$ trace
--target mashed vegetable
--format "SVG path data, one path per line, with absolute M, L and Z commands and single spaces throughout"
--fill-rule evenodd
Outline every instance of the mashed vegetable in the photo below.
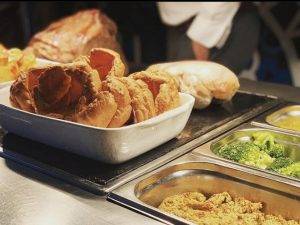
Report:
M 263 206 L 261 202 L 255 203 L 240 197 L 234 199 L 226 192 L 212 195 L 208 200 L 202 193 L 196 192 L 187 192 L 165 198 L 158 208 L 161 210 L 201 225 L 235 225 L 299 225 L 299 222 L 292 220 L 286 220 L 281 216 L 266 215 L 262 211 Z
M 279 120 L 275 122 L 274 123 L 275 126 L 282 128 L 298 131 L 300 131 L 300 116 L 288 116 L 283 119 Z

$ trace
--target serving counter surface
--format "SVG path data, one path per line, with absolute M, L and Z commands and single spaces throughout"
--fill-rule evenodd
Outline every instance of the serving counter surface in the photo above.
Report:
M 0 158 L 0 224 L 40 224 L 38 225 L 47 224 L 159 224 L 161 223 L 109 202 L 103 197 L 89 193 L 67 183 L 40 173 L 11 161 Z M 275 95 L 288 101 L 300 102 L 300 88 L 295 88 L 287 86 L 260 82 L 255 82 L 241 79 L 241 89 L 247 91 L 265 94 Z M 0 131 L 0 137 L 2 132 Z

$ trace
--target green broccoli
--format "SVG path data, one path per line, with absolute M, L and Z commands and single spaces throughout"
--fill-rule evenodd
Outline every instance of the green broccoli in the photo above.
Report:
M 276 143 L 274 136 L 267 132 L 255 132 L 252 136 L 252 141 L 242 142 L 244 141 L 237 141 L 223 146 L 213 151 L 221 157 L 240 163 L 252 166 L 277 172 L 284 175 L 294 177 L 300 178 L 300 162 L 294 162 L 291 158 L 287 157 L 287 150 L 283 144 Z
M 273 163 L 274 159 L 267 154 L 267 153 L 256 148 L 250 148 L 239 161 L 241 163 L 248 165 L 254 166 L 259 168 L 264 169 L 271 165 Z
M 230 144 L 222 146 L 221 148 L 217 149 L 215 153 L 220 156 L 226 159 L 232 160 L 236 162 L 240 162 L 239 161 L 243 156 L 246 151 L 250 148 L 254 146 L 250 144 L 252 143 L 246 142 L 235 142 Z
M 296 162 L 292 164 L 278 170 L 279 173 L 284 175 L 293 177 L 300 178 L 300 162 Z
M 252 134 L 254 140 L 253 143 L 260 147 L 261 150 L 265 152 L 272 157 L 277 158 L 286 156 L 286 154 L 285 147 L 282 145 L 275 142 L 275 138 L 270 133 L 266 132 L 256 132 Z
M 261 131 L 257 131 L 259 132 L 254 132 L 252 135 L 253 139 L 254 139 L 253 143 L 259 146 L 265 146 L 269 144 L 271 144 L 275 142 L 274 138 L 270 133 Z
M 272 163 L 274 159 L 268 155 L 268 154 L 263 151 L 260 151 L 260 149 L 258 146 L 251 142 L 243 142 L 239 141 L 220 147 L 215 153 L 220 156 L 227 159 L 244 164 L 254 166 L 256 167 L 265 169 L 267 167 Z
M 278 172 L 279 169 L 286 167 L 292 164 L 293 162 L 293 160 L 287 157 L 279 157 L 281 158 L 276 158 L 273 162 L 267 169 L 270 170 Z

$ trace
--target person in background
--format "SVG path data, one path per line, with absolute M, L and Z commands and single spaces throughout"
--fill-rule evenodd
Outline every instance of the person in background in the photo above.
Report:
M 253 54 L 257 47 L 259 38 L 260 22 L 258 14 L 255 7 L 251 3 L 229 2 L 158 2 L 158 10 L 163 23 L 168 26 L 168 32 L 167 56 L 170 61 L 189 59 L 208 60 L 217 62 L 228 67 L 237 74 L 250 65 Z

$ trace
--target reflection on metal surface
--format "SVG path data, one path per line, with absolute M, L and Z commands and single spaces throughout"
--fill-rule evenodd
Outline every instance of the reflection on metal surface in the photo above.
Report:
M 291 106 L 288 106 L 281 109 L 271 114 L 266 117 L 266 122 L 271 125 L 281 128 L 291 130 L 297 131 L 300 135 L 300 105 L 295 105 Z
M 0 224 L 3 225 L 57 225 L 86 225 L 84 224 L 131 225 L 149 224 L 153 225 L 160 224 L 153 220 L 106 201 L 105 197 L 100 197 L 81 190 L 73 186 L 61 181 L 39 173 L 15 163 L 10 160 L 5 160 L 0 158 L 0 212 Z
M 164 199 L 169 196 L 189 191 L 197 191 L 209 196 L 209 195 L 226 191 L 233 197 L 240 196 L 255 202 L 262 201 L 264 205 L 263 212 L 268 214 L 281 215 L 285 218 L 299 220 L 300 216 L 298 212 L 300 205 L 300 185 L 296 186 L 292 186 L 286 183 L 275 180 L 273 176 L 267 176 L 260 172 L 238 166 L 210 158 L 189 154 L 169 164 L 160 169 L 133 181 L 115 190 L 109 197 L 110 201 L 115 201 L 142 213 L 149 215 L 158 220 L 169 221 L 170 218 L 183 222 L 184 220 L 156 209 Z

